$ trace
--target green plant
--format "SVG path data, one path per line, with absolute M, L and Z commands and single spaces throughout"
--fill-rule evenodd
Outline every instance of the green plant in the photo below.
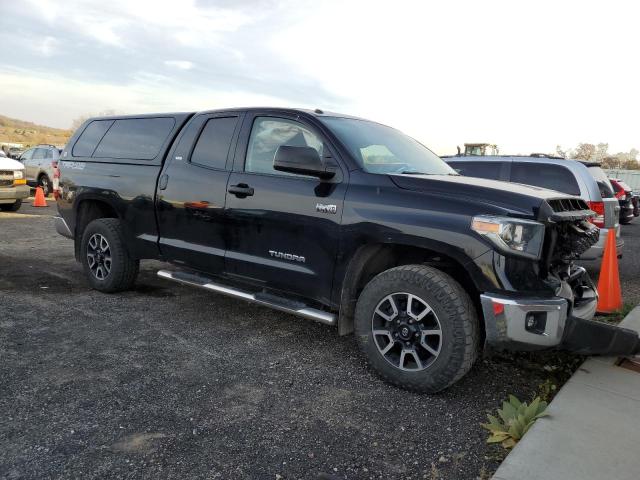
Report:
M 529 429 L 538 418 L 546 415 L 547 402 L 543 401 L 537 396 L 530 404 L 522 402 L 512 395 L 509 395 L 509 400 L 502 403 L 502 408 L 497 410 L 499 418 L 492 415 L 487 415 L 490 423 L 480 424 L 483 428 L 487 429 L 490 433 L 487 443 L 500 443 L 504 448 L 509 449 L 516 445 L 516 444 Z
M 548 378 L 543 382 L 538 385 L 539 396 L 541 400 L 548 402 L 556 394 L 557 386 L 552 379 Z

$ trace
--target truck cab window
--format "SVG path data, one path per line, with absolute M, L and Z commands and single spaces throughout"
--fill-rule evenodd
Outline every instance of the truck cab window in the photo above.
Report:
M 279 146 L 308 146 L 317 150 L 321 157 L 323 152 L 323 144 L 320 138 L 303 125 L 298 122 L 285 119 L 278 119 L 270 117 L 257 117 L 254 122 L 249 142 L 245 165 L 245 172 L 273 174 L 283 176 L 298 176 L 294 174 L 277 171 L 273 168 L 273 162 L 276 151 Z

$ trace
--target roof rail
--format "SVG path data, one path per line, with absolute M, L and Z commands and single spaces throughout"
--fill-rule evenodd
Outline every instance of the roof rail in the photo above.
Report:
M 564 159 L 566 158 L 556 155 L 541 153 L 532 153 L 531 152 L 530 157 L 541 158 L 560 159 Z

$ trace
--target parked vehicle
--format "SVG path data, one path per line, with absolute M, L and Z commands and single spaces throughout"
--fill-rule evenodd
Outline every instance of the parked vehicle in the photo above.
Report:
M 539 154 L 529 156 L 481 156 L 467 157 L 455 156 L 442 158 L 452 167 L 464 176 L 501 180 L 545 188 L 581 197 L 596 214 L 590 221 L 602 230 L 599 241 L 580 256 L 581 260 L 594 260 L 602 257 L 609 228 L 614 228 L 616 232 L 618 253 L 623 250 L 624 242 L 620 235 L 619 214 L 619 204 L 613 193 L 612 186 L 598 163 L 590 163 Z
M 9 154 L 8 156 L 13 159 L 19 159 L 19 158 L 24 151 L 25 150 L 19 147 L 9 147 Z
M 24 166 L 17 161 L 6 157 L 4 151 L 0 156 L 0 210 L 5 211 L 16 211 L 20 208 L 23 199 L 29 197 L 29 188 L 26 184 Z
M 23 163 L 26 169 L 27 181 L 28 185 L 42 187 L 45 195 L 48 195 L 53 192 L 53 187 L 54 171 L 60 158 L 60 149 L 52 145 L 39 145 L 26 151 L 20 156 L 19 161 Z
M 464 154 L 461 150 L 459 146 L 457 146 L 458 155 L 471 156 L 498 155 L 499 151 L 497 144 L 483 143 L 464 143 Z
M 620 207 L 620 214 L 619 216 L 621 224 L 627 224 L 631 222 L 636 215 L 638 209 L 637 204 L 637 198 L 635 207 L 633 201 L 634 197 L 632 189 L 623 181 L 616 179 L 610 179 L 614 192 L 614 196 L 618 199 Z
M 389 382 L 416 391 L 437 392 L 457 381 L 470 369 L 483 342 L 498 348 L 527 349 L 564 348 L 585 353 L 627 353 L 640 347 L 637 334 L 593 321 L 597 293 L 586 271 L 572 262 L 598 240 L 599 230 L 588 220 L 593 214 L 582 199 L 549 190 L 460 176 L 426 147 L 392 128 L 358 118 L 292 109 L 237 109 L 205 112 L 93 118 L 82 124 L 62 152 L 56 231 L 75 240 L 75 253 L 91 286 L 106 293 L 129 289 L 136 279 L 140 259 L 160 259 L 173 263 L 177 269 L 158 271 L 160 277 L 228 295 L 338 327 L 339 334 L 355 333 L 357 342 L 373 369 Z

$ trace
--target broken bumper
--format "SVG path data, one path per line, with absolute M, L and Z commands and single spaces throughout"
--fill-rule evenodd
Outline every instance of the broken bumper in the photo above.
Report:
M 587 355 L 627 355 L 640 353 L 640 338 L 635 331 L 591 320 L 595 313 L 597 297 L 593 291 L 594 296 L 591 301 L 583 300 L 580 305 L 571 308 L 568 299 L 557 297 L 544 299 L 530 298 L 511 298 L 489 294 L 481 294 L 481 301 L 485 322 L 487 344 L 493 348 L 526 351 L 556 348 Z

